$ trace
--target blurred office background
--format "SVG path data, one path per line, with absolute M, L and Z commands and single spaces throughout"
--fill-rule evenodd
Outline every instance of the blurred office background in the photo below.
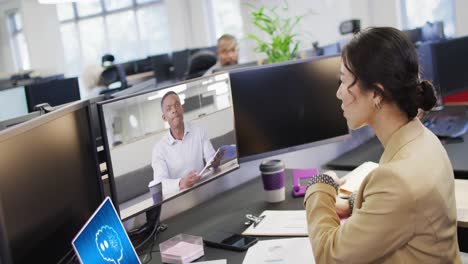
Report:
M 245 3 L 268 6 L 281 5 L 283 0 L 102 0 L 87 0 L 57 4 L 41 4 L 36 0 L 0 0 L 0 78 L 6 78 L 12 74 L 32 70 L 34 74 L 41 76 L 63 74 L 67 77 L 79 77 L 81 97 L 86 97 L 91 81 L 83 79 L 90 78 L 89 71 L 101 63 L 101 56 L 107 53 L 114 54 L 117 63 L 121 63 L 140 60 L 148 57 L 182 50 L 216 46 L 216 39 L 224 33 L 234 34 L 240 41 L 240 63 L 262 59 L 262 54 L 255 53 L 253 41 L 244 39 L 248 33 L 260 34 L 250 23 L 249 15 L 252 10 Z M 392 26 L 401 29 L 410 29 L 423 26 L 427 21 L 443 21 L 445 36 L 450 38 L 468 35 L 468 17 L 463 15 L 468 9 L 468 1 L 462 0 L 312 0 L 289 1 L 289 8 L 285 16 L 305 15 L 298 28 L 300 43 L 300 50 L 312 49 L 312 43 L 317 42 L 322 46 L 338 42 L 343 39 L 338 29 L 341 22 L 351 19 L 360 19 L 362 29 L 369 26 Z

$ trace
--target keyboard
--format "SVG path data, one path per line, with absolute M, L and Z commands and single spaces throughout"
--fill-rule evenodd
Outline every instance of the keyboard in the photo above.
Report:
M 468 114 L 466 111 L 447 113 L 434 111 L 427 114 L 421 120 L 423 124 L 437 136 L 442 137 L 454 138 L 463 136 L 467 132 L 468 128 Z

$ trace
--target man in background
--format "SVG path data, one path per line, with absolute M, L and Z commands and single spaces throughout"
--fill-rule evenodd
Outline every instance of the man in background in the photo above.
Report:
M 217 49 L 216 51 L 218 59 L 217 63 L 205 72 L 204 76 L 211 74 L 217 69 L 227 66 L 238 64 L 239 51 L 238 50 L 238 44 L 236 39 L 233 35 L 227 34 L 223 34 L 218 40 L 217 45 Z

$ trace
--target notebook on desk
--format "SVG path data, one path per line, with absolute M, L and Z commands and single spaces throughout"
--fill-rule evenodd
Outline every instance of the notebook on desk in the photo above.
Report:
M 107 197 L 72 241 L 73 247 L 81 263 L 86 264 L 99 264 L 118 263 L 141 264 L 137 255 L 110 199 Z

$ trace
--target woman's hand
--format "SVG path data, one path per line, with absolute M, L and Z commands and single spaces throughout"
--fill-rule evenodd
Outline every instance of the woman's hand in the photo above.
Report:
M 350 207 L 349 200 L 340 198 L 341 197 L 337 197 L 335 207 L 337 215 L 341 218 L 346 218 L 350 216 L 352 212 L 352 210 Z
M 352 212 L 352 208 L 350 208 L 349 200 L 340 198 L 341 197 L 337 197 L 336 200 L 335 206 L 336 212 L 340 218 L 346 218 L 350 216 Z M 326 174 L 333 178 L 334 181 L 340 186 L 344 184 L 345 183 L 345 179 L 340 179 L 334 171 L 328 171 L 323 174 Z

